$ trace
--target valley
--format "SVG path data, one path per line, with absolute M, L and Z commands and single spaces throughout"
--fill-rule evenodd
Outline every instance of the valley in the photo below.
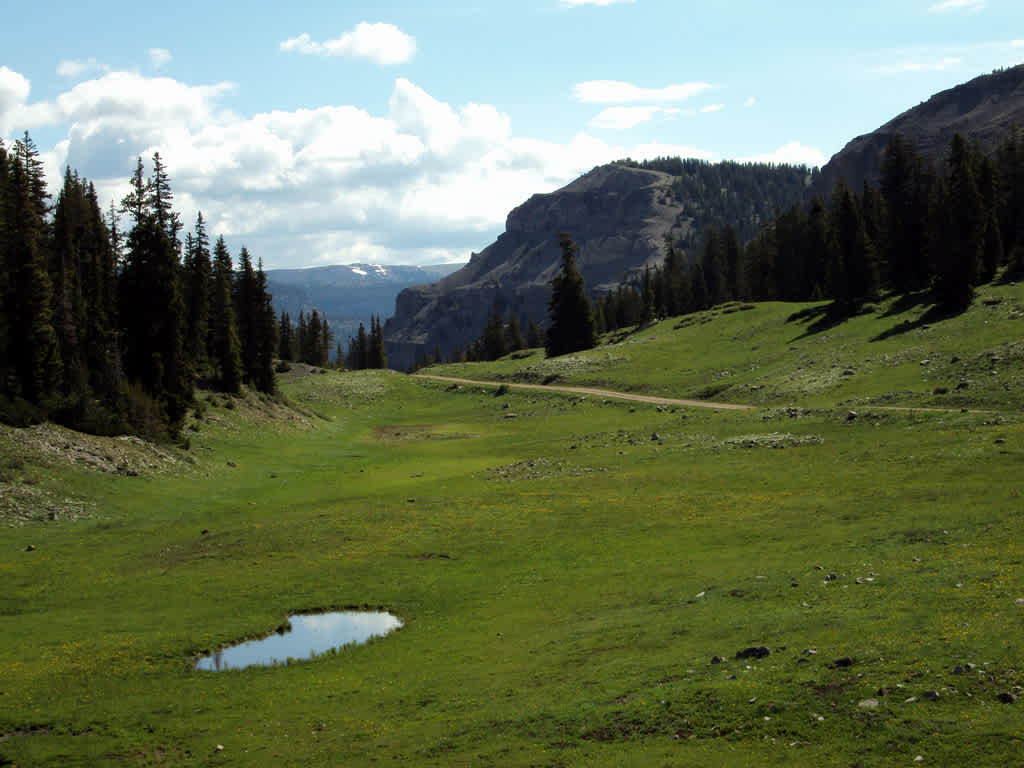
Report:
M 597 349 L 547 361 L 537 350 L 489 363 L 436 366 L 426 373 L 492 382 L 459 384 L 384 371 L 339 372 L 296 365 L 279 379 L 287 406 L 261 395 L 205 394 L 184 427 L 190 448 L 166 449 L 174 468 L 137 456 L 89 467 L 29 446 L 32 428 L 0 434 L 4 490 L 18 485 L 86 505 L 76 517 L 5 513 L 0 533 L 0 647 L 0 763 L 19 766 L 457 764 L 538 765 L 894 765 L 1016 762 L 1024 720 L 1018 646 L 1024 599 L 1024 550 L 1019 536 L 1024 450 L 1023 288 L 1007 283 L 983 287 L 967 313 L 922 322 L 929 307 L 890 300 L 839 325 L 812 327 L 821 304 L 768 302 L 738 312 L 730 305 L 605 338 Z M 193 668 L 197 657 L 275 630 L 291 612 L 387 609 L 404 624 L 386 637 L 286 666 L 207 673 Z M 544 386 L 594 387 L 663 398 L 708 399 L 754 407 L 739 411 L 626 401 L 600 395 L 544 391 Z

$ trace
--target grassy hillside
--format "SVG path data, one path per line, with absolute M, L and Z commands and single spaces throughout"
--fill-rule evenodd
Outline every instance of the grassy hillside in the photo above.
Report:
M 839 326 L 813 331 L 817 306 L 759 305 L 669 321 L 575 358 L 544 362 L 537 356 L 437 371 L 482 378 L 562 381 L 684 397 L 702 395 L 760 406 L 745 413 L 675 408 L 565 395 L 435 383 L 388 372 L 310 374 L 299 368 L 281 384 L 298 411 L 263 399 L 206 398 L 186 451 L 76 437 L 49 426 L 0 432 L 0 766 L 240 765 L 901 765 L 1016 764 L 1024 719 L 1019 640 L 1024 616 L 1024 422 L 1021 405 L 1024 290 L 1007 285 L 984 294 L 966 315 L 923 323 L 924 307 L 885 307 Z M 387 638 L 292 666 L 217 673 L 192 669 L 197 653 L 273 631 L 291 611 L 350 606 L 386 607 L 406 624 Z M 735 658 L 751 646 L 768 649 L 762 658 Z

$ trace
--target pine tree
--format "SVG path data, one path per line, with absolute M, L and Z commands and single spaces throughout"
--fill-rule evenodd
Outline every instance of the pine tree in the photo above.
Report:
M 271 295 L 268 290 L 266 276 L 260 259 L 257 265 L 255 285 L 257 318 L 256 323 L 257 338 L 255 351 L 256 355 L 252 372 L 254 386 L 258 391 L 270 394 L 276 392 L 276 380 L 273 361 L 278 348 L 277 323 Z M 328 340 L 325 350 L 330 349 Z
M 513 309 L 509 310 L 507 325 L 507 346 L 510 351 L 517 351 L 525 348 L 525 342 L 521 330 L 518 315 Z M 435 362 L 442 362 L 438 360 Z
M 240 345 L 235 317 L 232 283 L 233 277 L 232 260 L 223 237 L 219 237 L 214 247 L 213 280 L 210 298 L 209 336 L 208 355 L 212 365 L 216 381 L 223 391 L 231 393 L 240 393 L 243 375 L 240 352 Z
M 972 152 L 963 136 L 957 133 L 952 139 L 948 163 L 950 171 L 948 182 L 948 206 L 945 211 L 948 221 L 949 244 L 942 252 L 945 258 L 937 265 L 936 288 L 941 303 L 945 308 L 956 310 L 966 308 L 970 303 L 978 277 L 985 222 L 981 196 L 976 182 Z M 936 211 L 936 215 L 942 215 L 942 211 Z
M 33 404 L 45 404 L 58 387 L 61 375 L 61 365 L 57 334 L 53 326 L 52 287 L 47 267 L 46 246 L 48 231 L 46 219 L 48 194 L 37 150 L 26 132 L 24 139 L 17 141 L 9 159 L 10 171 L 7 200 L 6 262 L 10 281 L 7 304 L 8 320 L 11 330 L 8 355 L 16 375 L 17 387 L 14 392 Z
M 193 233 L 187 235 L 186 242 L 184 272 L 184 285 L 187 323 L 185 349 L 187 356 L 195 371 L 205 373 L 208 366 L 207 341 L 209 334 L 210 306 L 210 294 L 212 286 L 212 265 L 208 238 L 202 213 L 198 212 Z
M 530 318 L 527 327 L 527 334 L 526 341 L 528 348 L 535 349 L 544 345 L 544 336 L 537 322 L 534 318 Z
M 597 340 L 592 308 L 586 293 L 584 281 L 576 265 L 577 246 L 567 233 L 559 233 L 559 242 L 562 252 L 562 270 L 552 281 L 552 295 L 548 306 L 550 322 L 546 342 L 546 354 L 551 357 L 595 347 Z
M 282 310 L 279 322 L 279 344 L 278 355 L 281 360 L 286 361 L 290 361 L 294 360 L 294 330 L 288 313 Z

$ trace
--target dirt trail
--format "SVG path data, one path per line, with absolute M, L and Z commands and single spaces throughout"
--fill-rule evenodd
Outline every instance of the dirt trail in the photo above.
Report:
M 545 391 L 554 391 L 592 396 L 613 398 L 659 405 L 672 405 L 708 408 L 723 410 L 753 410 L 753 406 L 651 396 L 619 392 L 595 388 L 553 385 L 548 385 L 508 382 L 479 381 L 460 378 L 417 373 L 415 377 L 461 384 L 491 386 L 497 387 L 502 385 L 512 388 Z

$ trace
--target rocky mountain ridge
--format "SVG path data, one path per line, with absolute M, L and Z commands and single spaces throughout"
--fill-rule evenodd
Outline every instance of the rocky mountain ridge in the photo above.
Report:
M 683 203 L 671 194 L 672 177 L 666 173 L 612 164 L 597 167 L 556 192 L 535 195 L 508 214 L 505 231 L 494 243 L 472 257 L 466 266 L 435 283 L 404 289 L 396 299 L 395 314 L 384 327 L 390 365 L 400 369 L 412 366 L 420 356 L 438 346 L 446 353 L 475 341 L 495 304 L 504 315 L 512 310 L 524 317 L 545 318 L 550 294 L 550 282 L 560 267 L 559 231 L 570 232 L 579 246 L 578 265 L 592 293 L 618 284 L 629 272 L 663 260 L 664 236 L 671 232 L 679 238 L 689 231 Z
M 902 113 L 874 131 L 854 138 L 821 169 L 815 190 L 825 196 L 830 194 L 837 179 L 843 176 L 852 189 L 859 190 L 864 180 L 877 181 L 882 155 L 891 138 L 898 133 L 911 141 L 919 154 L 939 163 L 944 159 L 954 135 L 959 132 L 984 151 L 993 151 L 1014 124 L 1024 127 L 1024 64 L 977 77 L 934 95 L 924 102 Z

